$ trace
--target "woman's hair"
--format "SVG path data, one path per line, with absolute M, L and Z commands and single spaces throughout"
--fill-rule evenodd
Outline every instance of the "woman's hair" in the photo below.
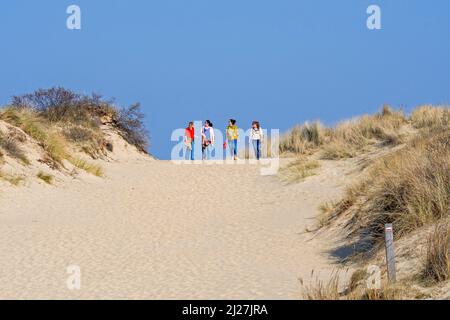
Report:
M 207 126 L 213 127 L 213 125 L 211 121 L 210 120 L 206 120 L 205 123 L 209 125 Z
M 229 120 L 232 125 L 235 125 L 236 124 L 236 120 L 235 119 L 231 119 Z
M 259 121 L 254 121 L 252 122 L 252 126 L 255 125 L 256 125 L 257 128 L 260 129 L 260 125 Z
M 194 125 L 194 121 L 193 123 L 192 121 L 188 123 L 188 127 L 193 126 Z

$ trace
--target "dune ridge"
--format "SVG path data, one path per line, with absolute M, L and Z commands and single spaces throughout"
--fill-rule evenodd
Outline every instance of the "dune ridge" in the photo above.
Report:
M 413 121 L 401 119 L 398 113 L 393 114 L 384 109 L 384 113 L 402 125 L 393 127 L 381 116 L 375 116 L 378 122 L 374 126 L 369 119 L 344 124 L 350 135 L 341 126 L 337 131 L 321 130 L 319 126 L 298 129 L 285 138 L 284 146 L 290 153 L 281 159 L 282 168 L 278 176 L 261 176 L 258 164 L 228 165 L 190 165 L 156 160 L 124 139 L 116 127 L 105 121 L 97 129 L 105 145 L 100 154 L 87 153 L 81 144 L 64 142 L 65 155 L 56 167 L 54 161 L 48 161 L 49 149 L 36 137 L 7 121 L 0 120 L 1 153 L 0 198 L 0 299 L 310 299 L 349 298 L 348 289 L 364 282 L 364 271 L 368 264 L 383 266 L 382 250 L 361 262 L 349 259 L 354 250 L 348 226 L 352 224 L 365 188 L 355 196 L 348 187 L 356 185 L 365 179 L 374 165 L 402 152 L 411 142 L 435 132 L 428 123 L 436 122 L 426 109 L 417 111 L 426 114 Z M 430 223 L 397 240 L 399 277 L 415 287 L 406 294 L 386 290 L 352 298 L 445 298 L 448 293 L 448 280 L 424 289 L 412 279 L 422 269 L 421 254 L 410 250 L 423 245 L 425 237 L 434 234 Z M 69 266 L 78 266 L 81 271 L 81 289 L 72 291 L 67 285 Z M 349 153 L 340 152 L 356 138 L 361 142 Z M 342 206 L 350 194 L 357 200 L 349 206 Z M 449 127 L 439 119 L 439 132 Z

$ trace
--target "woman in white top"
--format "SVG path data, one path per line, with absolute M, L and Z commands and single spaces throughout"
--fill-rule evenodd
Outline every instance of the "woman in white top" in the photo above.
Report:
M 264 135 L 263 132 L 262 128 L 260 127 L 260 123 L 257 121 L 253 121 L 250 135 L 250 139 L 252 142 L 255 154 L 256 159 L 260 161 L 261 155 L 261 147 Z
M 202 142 L 203 160 L 209 160 L 211 157 L 211 149 L 215 142 L 215 137 L 214 132 L 213 125 L 210 120 L 206 120 L 204 125 L 202 129 Z

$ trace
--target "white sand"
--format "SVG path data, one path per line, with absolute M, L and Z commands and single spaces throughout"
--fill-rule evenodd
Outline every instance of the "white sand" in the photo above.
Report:
M 63 178 L 52 187 L 36 181 L 20 187 L 0 186 L 0 298 L 53 299 L 117 299 L 299 299 L 301 292 L 298 278 L 309 278 L 312 269 L 327 274 L 336 267 L 327 252 L 334 244 L 304 233 L 306 225 L 314 225 L 318 206 L 322 201 L 339 196 L 346 179 L 347 162 L 323 162 L 318 174 L 301 183 L 286 186 L 275 177 L 260 176 L 257 166 L 247 165 L 229 166 L 176 165 L 170 162 L 142 158 L 133 160 L 105 163 L 106 179 L 85 175 L 81 179 Z M 66 287 L 67 276 L 66 267 L 77 264 L 81 269 L 81 289 L 73 291 Z

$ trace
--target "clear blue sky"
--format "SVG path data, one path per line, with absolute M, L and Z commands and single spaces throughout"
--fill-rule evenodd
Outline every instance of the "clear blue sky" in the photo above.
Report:
M 424 103 L 450 103 L 450 0 L 370 0 L 151 0 L 42 0 L 38 1 L 5 0 L 0 2 L 0 104 L 6 104 L 11 96 L 42 88 L 61 85 L 81 92 L 99 92 L 108 97 L 114 96 L 121 105 L 142 102 L 152 140 L 151 152 L 161 158 L 168 158 L 172 145 L 170 135 L 173 129 L 185 126 L 188 120 L 212 119 L 217 127 L 223 128 L 228 117 L 237 118 L 241 127 L 258 118 L 266 128 L 287 129 L 300 121 L 319 119 L 330 125 L 341 119 L 376 110 L 385 103 L 408 108 Z M 71 31 L 66 28 L 66 8 L 71 4 L 80 5 L 82 12 L 82 31 Z M 382 10 L 382 31 L 369 31 L 366 26 L 368 4 L 378 4 Z

